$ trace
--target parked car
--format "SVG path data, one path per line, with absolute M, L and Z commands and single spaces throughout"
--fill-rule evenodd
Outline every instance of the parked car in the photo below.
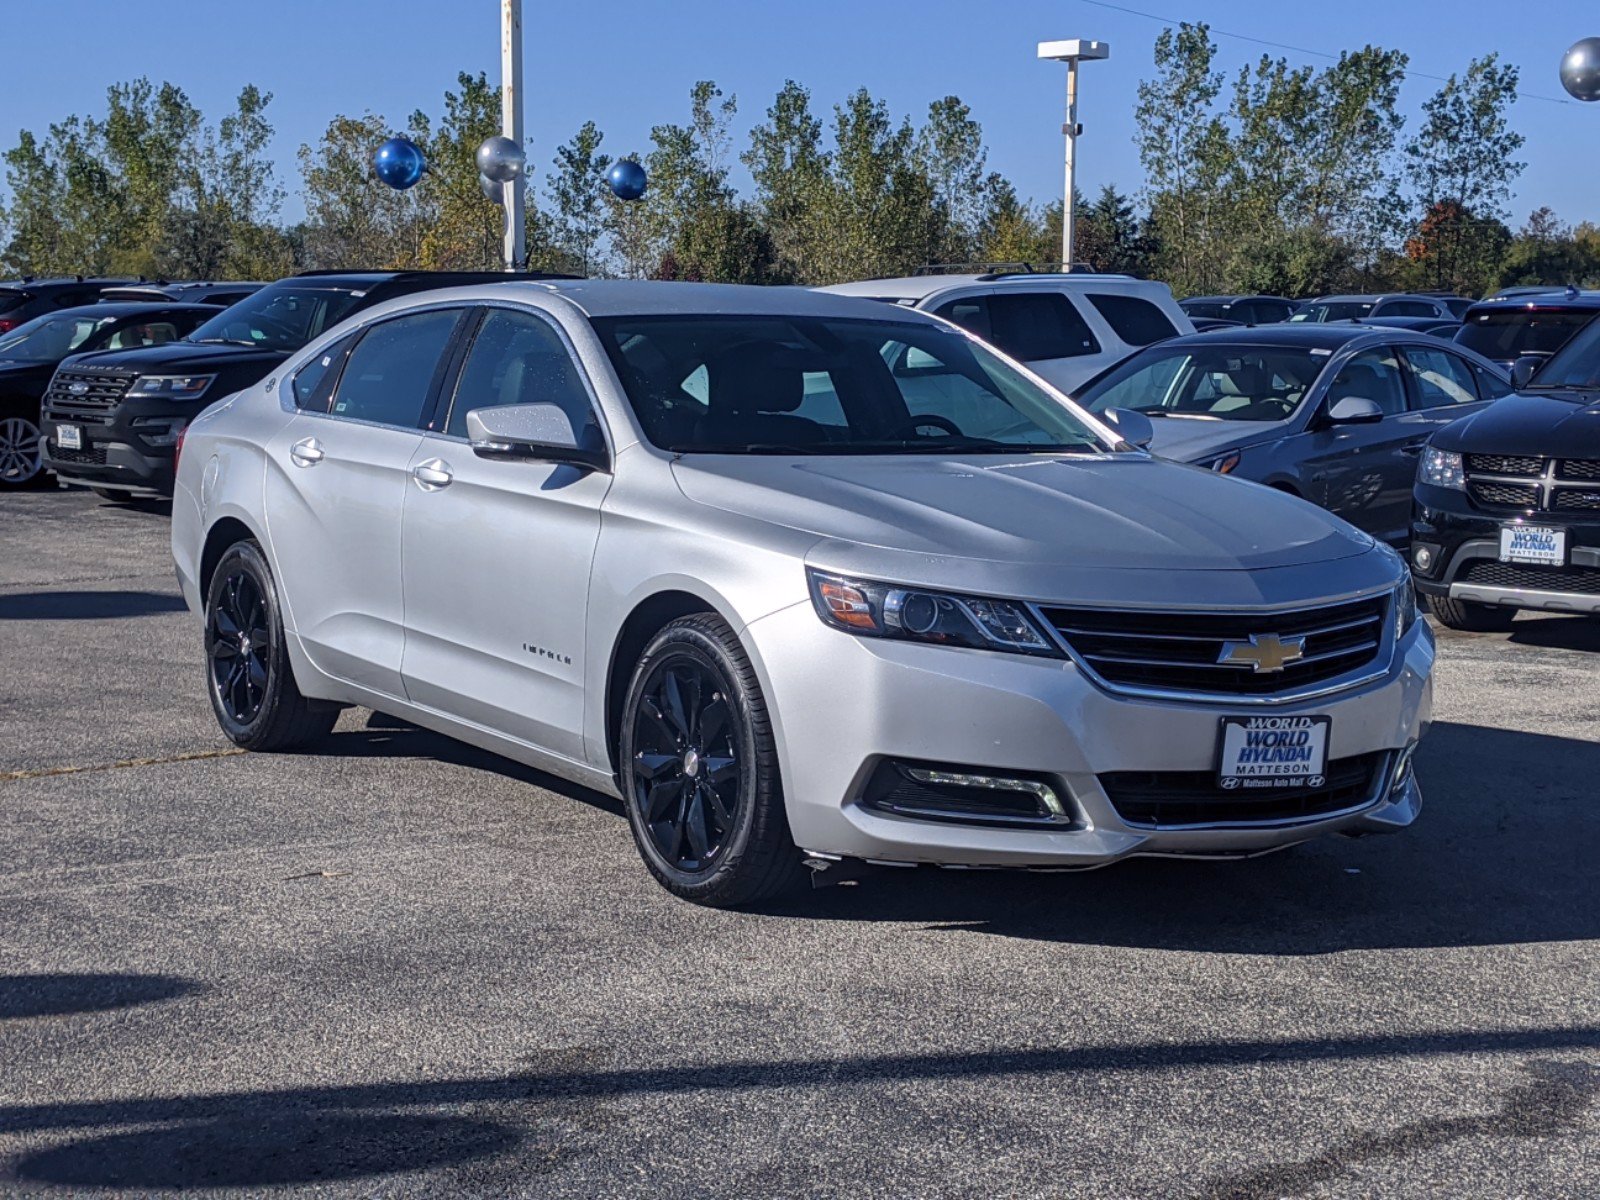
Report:
M 1469 309 L 1461 329 L 1454 335 L 1457 341 L 1510 370 L 1519 358 L 1534 356 L 1542 359 L 1552 354 L 1600 311 L 1600 292 L 1579 292 L 1576 288 L 1540 293 L 1498 297 L 1478 303 Z
M 1418 456 L 1431 433 L 1511 390 L 1504 374 L 1482 357 L 1428 335 L 1345 322 L 1320 325 L 1285 324 L 1175 338 L 1137 353 L 1079 389 L 1077 400 L 1095 412 L 1126 408 L 1155 418 L 1152 448 L 1157 454 L 1259 482 L 1309 499 L 1389 543 L 1404 544 L 1410 529 L 1411 492 Z
M 1544 363 L 1518 393 L 1439 431 L 1423 455 L 1415 488 L 1415 515 L 1410 556 L 1418 588 L 1436 619 L 1453 628 L 1476 630 L 1506 629 L 1519 609 L 1600 615 L 1600 319 L 1592 319 Z
M 1470 303 L 1461 298 L 1418 294 L 1388 294 L 1384 295 L 1345 295 L 1324 297 L 1304 302 L 1287 320 L 1296 323 L 1319 323 L 1375 317 L 1402 316 L 1460 320 L 1459 315 L 1451 307 L 1452 301 L 1461 300 L 1463 304 Z
M 207 281 L 173 282 L 158 281 L 123 285 L 107 289 L 101 296 L 101 301 L 139 301 L 199 303 L 221 308 L 230 306 L 266 286 L 262 281 Z
M 850 283 L 819 289 L 829 293 L 871 298 L 934 313 L 974 332 L 1010 356 L 1021 361 L 1067 393 L 1107 366 L 1143 346 L 1194 329 L 1165 284 L 1119 275 L 1074 273 L 996 272 L 973 274 L 936 274 Z
M 171 494 L 174 451 L 184 427 L 203 406 L 262 379 L 308 341 L 351 314 L 395 296 L 478 281 L 507 279 L 505 272 L 308 272 L 274 282 L 218 313 L 182 339 L 158 347 L 75 355 L 59 365 L 46 392 L 43 414 L 42 462 L 63 480 L 91 487 L 106 500 L 120 501 Z M 541 280 L 547 276 L 532 274 L 515 277 Z
M 613 281 L 487 285 L 407 297 L 365 311 L 291 355 L 269 378 L 199 415 L 186 435 L 173 507 L 172 544 L 182 592 L 203 631 L 208 696 L 225 735 L 252 750 L 284 748 L 327 733 L 341 705 L 365 704 L 621 798 L 647 868 L 675 894 L 714 905 L 751 902 L 845 859 L 971 866 L 1086 867 L 1140 854 L 1248 856 L 1327 832 L 1374 833 L 1409 825 L 1421 804 L 1410 755 L 1430 721 L 1433 645 L 1399 556 L 1337 518 L 1288 496 L 1158 460 L 1135 447 L 1150 422 L 1129 412 L 1110 422 L 1084 413 L 975 338 L 915 310 L 797 289 Z
M 1376 328 L 1400 329 L 1427 334 L 1447 340 L 1454 340 L 1455 333 L 1462 328 L 1462 323 L 1455 318 L 1425 317 L 1382 316 L 1356 319 L 1356 323 Z
M 1195 332 L 1207 332 L 1218 329 L 1236 329 L 1244 327 L 1244 323 L 1240 321 L 1227 319 L 1194 316 L 1190 319 Z
M 18 280 L 0 281 L 0 336 L 37 317 L 60 309 L 94 303 L 107 288 L 135 281 L 126 278 L 72 277 L 37 279 L 29 276 Z
M 50 479 L 40 460 L 41 400 L 57 364 L 68 355 L 105 349 L 115 350 L 166 344 L 192 331 L 216 312 L 208 306 L 165 303 L 109 304 L 99 303 L 54 311 L 27 322 L 0 337 L 0 490 L 35 486 Z
M 1287 320 L 1297 307 L 1296 302 L 1283 297 L 1263 295 L 1191 296 L 1179 302 L 1180 308 L 1193 320 L 1197 318 L 1223 319 L 1246 325 L 1272 324 Z

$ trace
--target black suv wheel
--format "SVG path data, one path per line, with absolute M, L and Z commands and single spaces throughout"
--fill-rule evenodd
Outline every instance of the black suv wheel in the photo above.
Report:
M 1510 629 L 1516 616 L 1516 609 L 1457 600 L 1447 597 L 1430 595 L 1426 597 L 1429 611 L 1440 623 L 1452 629 L 1477 632 L 1502 632 Z
M 635 669 L 624 707 L 620 736 L 620 781 L 634 838 L 645 863 L 663 886 L 682 898 L 714 906 L 735 906 L 771 898 L 797 883 L 805 870 L 788 828 L 772 731 L 758 681 L 739 640 L 718 616 L 698 613 L 669 623 L 650 642 Z
M 227 550 L 216 567 L 208 587 L 204 643 L 206 654 L 209 698 L 219 724 L 231 741 L 250 750 L 269 751 L 287 749 L 330 733 L 341 708 L 334 703 L 307 700 L 298 690 L 287 655 L 275 585 L 263 554 L 255 541 L 240 541 Z

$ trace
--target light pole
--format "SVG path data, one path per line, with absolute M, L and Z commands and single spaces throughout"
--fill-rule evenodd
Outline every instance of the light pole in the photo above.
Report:
M 1065 186 L 1063 202 L 1062 245 L 1062 262 L 1065 269 L 1071 270 L 1074 250 L 1074 193 L 1075 142 L 1081 131 L 1077 118 L 1077 74 L 1079 61 L 1103 60 L 1110 57 L 1109 43 L 1079 39 L 1039 42 L 1037 53 L 1039 59 L 1065 62 L 1067 66 L 1065 120 L 1062 128 L 1065 140 L 1064 164 Z
M 524 126 L 522 110 L 522 0 L 502 0 L 502 133 L 519 147 L 523 146 Z M 504 252 L 507 270 L 514 270 L 521 266 L 526 256 L 525 223 L 525 172 L 520 169 L 504 188 L 506 214 Z

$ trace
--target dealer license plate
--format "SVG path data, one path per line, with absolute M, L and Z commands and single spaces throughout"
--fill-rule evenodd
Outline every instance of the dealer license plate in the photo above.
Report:
M 82 432 L 81 428 L 75 425 L 58 425 L 56 431 L 55 439 L 58 446 L 63 449 L 76 450 L 81 450 L 83 446 Z
M 1557 528 L 1517 524 L 1501 527 L 1500 561 L 1506 562 L 1561 566 L 1566 565 L 1566 530 Z
M 1327 751 L 1331 721 L 1330 716 L 1273 716 L 1221 717 L 1218 763 L 1218 786 L 1224 790 L 1244 790 L 1262 788 L 1316 788 L 1325 784 Z

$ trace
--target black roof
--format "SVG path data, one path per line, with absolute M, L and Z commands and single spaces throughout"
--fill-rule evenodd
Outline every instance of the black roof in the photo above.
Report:
M 194 313 L 208 319 L 219 311 L 215 305 L 173 301 L 169 302 L 151 301 L 112 301 L 57 309 L 43 315 L 51 317 L 80 315 L 102 319 L 117 319 L 136 316 L 151 318 L 164 313 Z
M 1222 294 L 1218 295 L 1198 295 L 1186 297 L 1179 302 L 1180 305 L 1191 302 L 1201 302 L 1223 304 L 1230 304 L 1242 301 L 1251 301 L 1262 300 L 1294 304 L 1298 302 L 1282 296 L 1267 294 Z
M 292 283 L 326 284 L 330 286 L 368 288 L 380 283 L 393 283 L 431 287 L 444 287 L 479 283 L 576 279 L 580 276 L 540 272 L 395 270 L 387 271 L 328 269 L 301 272 L 276 281 L 281 284 Z
M 1496 296 L 1474 303 L 1463 316 L 1463 321 L 1470 321 L 1484 314 L 1503 311 L 1600 311 L 1600 292 L 1568 290 Z
M 1219 329 L 1176 337 L 1157 343 L 1163 346 L 1194 343 L 1203 345 L 1230 342 L 1241 344 L 1335 350 L 1356 339 L 1400 336 L 1420 339 L 1427 336 L 1405 330 L 1350 323 L 1281 322 L 1263 325 Z

